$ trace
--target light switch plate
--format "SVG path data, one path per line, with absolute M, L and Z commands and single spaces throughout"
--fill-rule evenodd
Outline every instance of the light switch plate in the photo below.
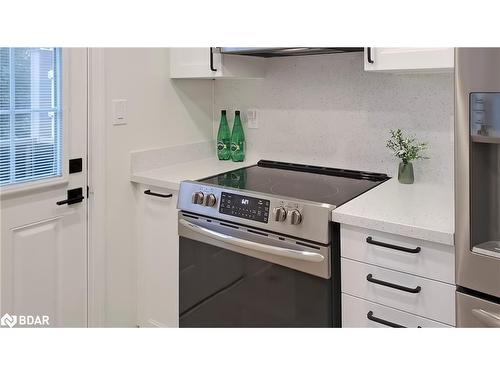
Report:
M 125 99 L 116 99 L 112 100 L 112 112 L 113 116 L 112 121 L 113 125 L 125 125 L 127 122 L 127 100 Z
M 246 111 L 247 123 L 248 128 L 255 129 L 256 129 L 259 127 L 258 122 L 258 113 L 257 109 L 249 109 Z

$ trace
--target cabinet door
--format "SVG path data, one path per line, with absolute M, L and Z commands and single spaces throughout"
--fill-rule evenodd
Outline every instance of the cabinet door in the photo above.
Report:
M 178 327 L 178 252 L 177 211 L 176 207 L 177 197 L 177 192 L 151 186 L 139 185 L 136 192 L 138 205 L 137 223 L 138 233 L 138 322 L 139 326 L 146 327 L 158 326 L 163 327 Z M 144 194 L 149 191 L 149 193 L 166 195 L 164 197 Z
M 170 48 L 170 78 L 215 78 L 217 72 L 220 72 L 221 68 L 221 63 L 220 54 L 212 53 L 212 66 L 210 61 L 211 57 L 211 53 L 210 48 Z
M 265 73 L 265 59 L 259 57 L 232 55 L 221 55 L 216 47 L 212 50 L 208 48 L 170 48 L 170 78 L 191 78 L 206 79 L 229 78 L 263 78 Z
M 398 72 L 412 71 L 419 72 L 449 72 L 453 71 L 454 65 L 454 48 L 389 48 L 371 47 L 365 49 L 364 67 L 366 71 L 375 71 Z
M 342 293 L 342 327 L 349 328 L 416 328 L 439 327 L 443 328 L 451 326 L 395 309 Z
M 342 257 L 387 268 L 452 284 L 455 284 L 455 254 L 454 247 L 387 233 L 341 224 L 341 253 Z
M 413 275 L 342 258 L 341 265 L 342 292 L 370 301 L 450 325 L 455 325 L 455 286 L 448 284 Z

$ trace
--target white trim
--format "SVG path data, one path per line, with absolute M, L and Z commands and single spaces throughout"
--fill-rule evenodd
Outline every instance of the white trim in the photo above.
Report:
M 104 56 L 105 52 L 104 48 L 89 48 L 88 53 L 88 117 L 89 121 L 88 130 L 88 184 L 89 188 L 88 207 L 88 327 L 103 327 L 107 325 L 106 308 L 107 295 L 106 290 L 106 230 L 105 226 L 106 202 L 106 112 L 105 60 Z
M 162 328 L 167 328 L 167 326 L 153 319 L 148 319 L 149 327 Z M 144 326 L 147 327 L 148 327 L 148 325 Z
M 23 193 L 35 193 L 45 189 L 61 185 L 65 185 L 68 184 L 68 176 L 62 177 L 50 177 L 42 179 L 26 182 L 22 182 L 15 184 L 10 185 L 0 188 L 0 196 L 2 198 Z M 63 163 L 67 164 L 67 161 L 63 161 Z
M 61 67 L 62 71 L 62 83 L 60 103 L 62 116 L 61 129 L 61 134 L 60 135 L 62 144 L 61 151 L 61 163 L 62 161 L 61 172 L 63 178 L 69 180 L 69 167 L 68 163 L 69 159 L 69 151 L 70 129 L 69 121 L 71 121 L 70 113 L 71 93 L 70 87 L 71 83 L 70 64 L 70 53 L 67 48 L 63 48 L 61 52 L 62 63 Z

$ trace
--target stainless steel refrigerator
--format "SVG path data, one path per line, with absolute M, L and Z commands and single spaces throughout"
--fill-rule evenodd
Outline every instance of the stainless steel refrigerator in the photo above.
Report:
M 455 54 L 455 220 L 456 271 L 457 293 L 457 327 L 500 327 L 500 48 L 457 48 Z

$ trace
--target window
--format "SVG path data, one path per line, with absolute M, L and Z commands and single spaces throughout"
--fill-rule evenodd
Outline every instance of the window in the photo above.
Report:
M 32 181 L 50 177 L 61 176 L 61 50 L 56 48 L 0 48 L 0 186 Z

